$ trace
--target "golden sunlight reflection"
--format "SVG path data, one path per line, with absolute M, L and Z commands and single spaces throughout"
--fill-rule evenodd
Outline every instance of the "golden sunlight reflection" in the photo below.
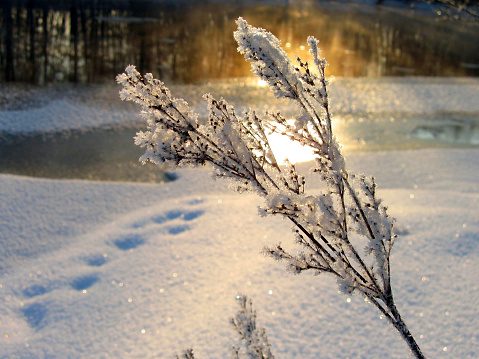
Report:
M 267 82 L 261 79 L 258 79 L 257 82 L 257 86 L 262 87 L 266 87 L 268 85 Z
M 271 147 L 279 164 L 284 164 L 286 159 L 287 159 L 292 163 L 304 162 L 309 161 L 314 159 L 313 151 L 309 148 L 291 140 L 287 137 L 279 134 L 274 133 L 270 135 L 269 134 L 268 139 Z
M 287 158 L 292 164 L 314 160 L 313 150 L 306 146 L 303 146 L 297 142 L 291 140 L 286 136 L 275 133 L 267 136 L 271 147 L 279 164 L 284 164 Z M 344 123 L 344 119 L 338 118 L 333 118 L 332 124 L 336 138 L 343 152 L 352 149 L 350 141 L 345 135 L 346 127 Z
M 147 1 L 148 16 L 145 17 L 145 1 L 104 1 L 104 7 L 90 6 L 90 2 L 76 1 L 74 6 L 62 6 L 61 1 L 52 1 L 51 6 L 30 8 L 32 1 L 16 1 L 15 11 L 8 15 L 2 13 L 2 27 L 8 28 L 22 41 L 13 41 L 6 36 L 0 36 L 0 47 L 13 55 L 0 62 L 0 80 L 11 80 L 41 84 L 60 81 L 88 83 L 105 82 L 110 83 L 123 66 L 134 59 L 144 71 L 154 71 L 163 80 L 180 83 L 194 84 L 212 79 L 242 77 L 250 75 L 250 65 L 236 52 L 237 44 L 232 35 L 236 28 L 235 20 L 241 16 L 254 26 L 261 26 L 276 35 L 293 61 L 298 54 L 304 61 L 311 57 L 305 41 L 310 34 L 319 40 L 322 53 L 330 65 L 327 74 L 341 76 L 402 76 L 406 75 L 425 76 L 477 76 L 479 71 L 472 65 L 477 63 L 478 43 L 477 39 L 478 25 L 464 21 L 459 27 L 453 22 L 431 18 L 430 14 L 405 11 L 378 11 L 378 6 L 365 4 L 359 7 L 355 4 L 337 6 L 317 1 L 290 1 L 290 6 L 265 5 L 237 6 L 209 4 L 205 1 L 192 2 L 191 6 L 171 6 L 176 1 Z M 72 56 L 70 49 L 85 49 Z M 99 20 L 102 31 L 97 31 Z M 85 51 L 91 48 L 99 51 Z
M 347 128 L 346 119 L 340 117 L 340 116 L 336 116 L 332 118 L 332 123 L 333 133 L 339 145 L 342 152 L 347 152 L 348 150 L 352 150 L 351 141 L 351 140 L 347 135 Z

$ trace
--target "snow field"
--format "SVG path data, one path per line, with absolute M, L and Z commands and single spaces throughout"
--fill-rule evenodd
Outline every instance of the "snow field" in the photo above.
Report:
M 289 247 L 292 239 L 289 223 L 273 217 L 259 218 L 256 207 L 262 202 L 256 196 L 231 194 L 223 181 L 212 181 L 206 169 L 179 171 L 179 179 L 166 185 L 128 184 L 41 180 L 2 175 L 2 199 L 11 207 L 8 215 L 10 244 L 32 251 L 26 256 L 9 254 L 8 246 L 2 246 L 3 256 L 10 261 L 0 277 L 0 292 L 4 302 L 0 307 L 0 358 L 140 358 L 149 357 L 170 358 L 184 348 L 193 347 L 198 358 L 226 358 L 229 346 L 238 340 L 227 320 L 236 312 L 235 296 L 240 293 L 251 296 L 258 313 L 258 323 L 266 327 L 276 357 L 282 358 L 404 358 L 409 356 L 407 346 L 361 297 L 339 295 L 335 281 L 326 276 L 294 275 L 285 272 L 283 265 L 262 256 L 262 245 L 280 242 Z M 392 259 L 394 292 L 401 313 L 427 355 L 436 358 L 475 358 L 479 350 L 476 338 L 479 334 L 473 318 L 477 317 L 476 299 L 479 294 L 477 282 L 478 185 L 478 150 L 392 152 L 351 156 L 348 165 L 376 175 L 381 195 L 398 221 L 399 236 Z M 33 220 L 30 226 L 26 225 L 25 212 Z M 58 196 L 48 194 L 47 187 Z M 17 192 L 6 191 L 17 187 Z

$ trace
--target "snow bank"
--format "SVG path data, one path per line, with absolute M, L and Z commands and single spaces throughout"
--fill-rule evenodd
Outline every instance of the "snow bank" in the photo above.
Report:
M 0 112 L 0 130 L 9 134 L 63 131 L 75 129 L 86 129 L 99 126 L 114 125 L 131 122 L 134 117 L 131 112 L 119 111 L 111 111 L 94 108 L 88 105 L 74 102 L 70 99 L 56 99 L 41 107 L 32 109 L 24 110 L 4 111 Z
M 179 171 L 179 180 L 164 185 L 38 180 L 1 174 L 2 237 L 0 291 L 3 300 L 0 309 L 0 358 L 69 358 L 108 357 L 137 358 L 152 357 L 167 358 L 187 347 L 193 346 L 198 358 L 226 358 L 228 346 L 238 340 L 227 322 L 236 310 L 235 297 L 239 292 L 251 296 L 258 311 L 259 322 L 267 328 L 277 358 L 403 358 L 409 356 L 407 347 L 369 305 L 360 298 L 338 294 L 336 285 L 329 277 L 294 276 L 285 272 L 283 266 L 259 254 L 263 245 L 291 241 L 289 225 L 278 218 L 258 218 L 256 206 L 260 201 L 252 195 L 237 195 L 228 191 L 225 183 L 212 181 L 206 169 Z M 412 331 L 429 358 L 475 358 L 479 353 L 477 338 L 479 330 L 471 319 L 478 315 L 475 303 L 479 290 L 477 283 L 478 264 L 475 259 L 478 254 L 479 150 L 423 150 L 349 156 L 349 166 L 376 175 L 382 195 L 397 218 L 401 234 L 394 250 L 392 277 L 398 305 Z
M 424 78 L 418 77 L 405 79 L 391 78 L 372 79 L 362 78 L 342 78 L 332 79 L 330 87 L 330 97 L 332 101 L 333 114 L 350 113 L 385 113 L 389 114 L 454 112 L 469 113 L 479 113 L 479 102 L 476 97 L 479 92 L 479 78 Z M 121 125 L 139 121 L 137 109 L 120 103 L 118 95 L 119 87 L 105 86 L 96 86 L 91 89 L 92 94 L 88 96 L 83 95 L 88 89 L 68 89 L 65 97 L 57 96 L 53 101 L 23 110 L 0 110 L 0 131 L 9 134 L 62 131 L 73 129 L 87 129 L 96 127 Z M 200 114 L 204 114 L 206 107 L 202 97 L 203 93 L 210 93 L 218 98 L 222 96 L 230 103 L 238 106 L 237 110 L 241 111 L 245 103 L 259 110 L 274 107 L 286 115 L 294 113 L 296 109 L 291 107 L 289 102 L 276 100 L 269 90 L 257 85 L 252 79 L 240 79 L 233 82 L 212 82 L 201 86 L 181 85 L 171 86 L 173 96 L 184 97 Z M 97 100 L 98 96 L 106 98 L 110 106 L 98 106 Z

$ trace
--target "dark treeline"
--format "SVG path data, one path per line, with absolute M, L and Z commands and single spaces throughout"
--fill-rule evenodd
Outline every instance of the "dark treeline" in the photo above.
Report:
M 0 65 L 2 70 L 0 80 L 9 81 L 24 81 L 36 83 L 43 83 L 55 81 L 90 82 L 100 81 L 105 77 L 111 76 L 118 71 L 117 63 L 124 62 L 128 50 L 135 52 L 127 41 L 130 28 L 140 27 L 132 17 L 155 16 L 155 21 L 161 22 L 165 12 L 174 12 L 180 3 L 173 1 L 163 1 L 93 0 L 2 0 L 0 22 Z M 129 18 L 132 23 L 128 23 Z
M 328 69 L 330 74 L 342 76 L 428 75 L 477 75 L 479 70 L 479 29 L 477 24 L 443 21 L 431 16 L 416 17 L 407 11 L 392 13 L 379 7 L 360 5 L 349 7 L 327 3 L 320 5 L 307 1 L 296 7 L 291 0 L 280 6 L 270 6 L 240 5 L 208 4 L 200 1 L 184 3 L 178 0 L 152 1 L 126 0 L 2 0 L 0 10 L 0 81 L 19 81 L 40 84 L 63 81 L 87 83 L 96 82 L 112 82 L 116 74 L 122 71 L 127 64 L 136 64 L 141 72 L 150 71 L 162 79 L 188 83 L 209 78 L 249 76 L 249 66 L 237 52 L 232 33 L 235 28 L 234 20 L 241 15 L 254 25 L 267 28 L 281 39 L 289 53 L 307 57 L 309 52 L 303 48 L 307 36 L 311 34 L 320 39 L 324 55 L 331 65 Z

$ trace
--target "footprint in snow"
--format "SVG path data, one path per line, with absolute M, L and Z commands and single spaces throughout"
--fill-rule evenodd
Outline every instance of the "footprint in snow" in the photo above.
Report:
M 99 277 L 95 274 L 91 275 L 87 275 L 78 277 L 72 280 L 70 284 L 73 289 L 80 291 L 85 290 L 89 288 L 99 280 Z
M 23 295 L 27 297 L 31 298 L 45 294 L 51 290 L 49 286 L 41 284 L 34 284 L 32 285 L 27 287 L 23 289 Z
M 203 210 L 186 211 L 175 209 L 176 210 L 171 210 L 165 213 L 151 218 L 151 221 L 156 224 L 165 224 L 169 222 L 177 220 L 177 222 L 180 221 L 187 222 L 192 221 L 204 214 Z M 132 236 L 125 239 L 120 239 L 113 242 L 119 249 L 126 250 L 135 248 L 139 245 L 146 242 L 137 236 Z M 190 227 L 186 224 L 176 224 L 166 229 L 169 234 L 176 235 L 182 233 L 190 229 Z M 133 225 L 133 229 L 137 229 L 146 225 L 146 221 L 141 224 L 138 222 Z
M 194 220 L 204 214 L 204 210 L 183 211 L 185 210 L 174 209 L 160 215 L 152 217 L 150 221 L 156 224 L 164 224 L 176 220 L 175 224 L 167 227 L 166 231 L 172 235 L 177 235 L 191 229 L 186 223 L 178 223 L 178 221 L 189 222 Z M 146 243 L 146 240 L 141 235 L 133 233 L 122 238 L 114 240 L 113 243 L 117 248 L 123 251 L 126 251 L 134 249 Z M 101 257 L 101 255 L 97 255 L 86 259 L 87 264 L 93 266 L 102 266 L 106 261 L 106 259 Z M 134 230 L 147 226 L 148 222 L 146 219 L 136 222 L 132 226 Z M 202 200 L 194 200 L 199 202 L 194 202 L 194 204 L 201 203 Z
M 187 212 L 183 214 L 183 219 L 186 221 L 190 221 L 195 219 L 201 216 L 204 212 L 205 211 L 199 210 L 197 211 Z
M 189 226 L 185 225 L 178 225 L 180 226 L 175 226 L 168 229 L 168 233 L 174 235 L 176 235 L 186 231 L 189 230 Z
M 182 212 L 178 210 L 173 210 L 168 212 L 164 215 L 157 216 L 152 218 L 152 221 L 157 224 L 161 224 L 166 222 L 169 221 L 179 218 L 183 215 L 183 212 Z
M 134 234 L 118 239 L 112 242 L 119 249 L 125 251 L 136 248 L 141 245 L 142 245 L 146 242 L 145 239 L 138 235 Z
M 39 302 L 22 306 L 20 310 L 29 326 L 35 330 L 40 330 L 47 324 L 48 308 L 46 304 L 38 303 Z M 100 278 L 95 274 L 77 277 L 70 282 L 70 286 L 77 291 L 82 291 L 87 289 L 94 285 Z M 26 288 L 23 292 L 25 295 L 31 298 L 47 293 L 50 288 L 40 285 L 33 285 Z
M 25 297 L 30 298 L 34 298 L 48 293 L 55 289 L 59 289 L 63 285 L 63 281 L 59 282 L 55 282 L 47 284 L 34 284 L 23 288 L 22 293 Z M 80 291 L 90 288 L 94 284 L 101 278 L 96 274 L 89 274 L 87 275 L 79 276 L 74 278 L 67 282 L 68 285 L 74 289 Z
M 37 330 L 41 329 L 44 325 L 45 319 L 48 312 L 47 308 L 44 304 L 38 303 L 34 303 L 23 307 L 22 306 L 21 311 L 30 327 Z
M 107 258 L 105 254 L 95 254 L 84 258 L 85 263 L 89 266 L 99 267 L 103 265 L 107 262 Z
M 179 218 L 185 221 L 190 221 L 195 219 L 202 215 L 205 212 L 201 210 L 193 211 L 187 211 L 173 210 L 168 212 L 164 215 L 153 217 L 152 220 L 153 222 L 158 224 L 162 224 L 168 221 L 171 221 L 175 219 Z
M 185 203 L 189 204 L 187 205 L 195 205 L 199 204 L 204 203 L 204 199 L 200 198 L 196 198 L 191 200 Z
M 166 217 L 174 219 L 179 218 L 184 221 L 187 222 L 191 221 L 201 216 L 204 212 L 205 211 L 199 210 L 195 211 L 189 211 L 185 212 L 177 211 L 172 211 L 166 214 Z M 171 227 L 167 229 L 168 233 L 173 235 L 177 235 L 186 231 L 190 229 L 189 225 L 185 224 L 179 224 L 177 225 L 171 226 Z M 171 215 L 174 214 L 174 216 Z

